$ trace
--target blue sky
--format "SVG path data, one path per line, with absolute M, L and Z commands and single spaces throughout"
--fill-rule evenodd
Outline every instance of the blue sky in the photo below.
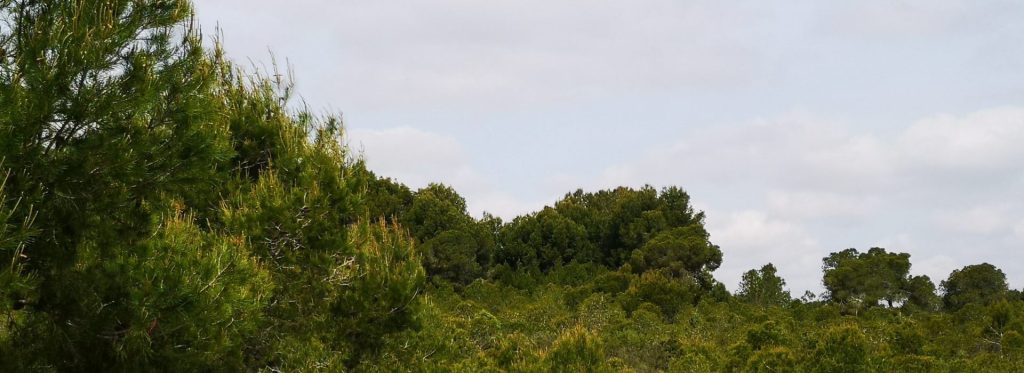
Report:
M 697 207 L 706 211 L 712 240 L 723 248 L 724 263 L 715 276 L 735 290 L 741 272 L 773 261 L 795 294 L 821 290 L 821 258 L 834 250 L 879 246 L 912 254 L 912 273 L 929 275 L 937 284 L 955 268 L 987 261 L 1003 269 L 1015 289 L 1024 286 L 1024 42 L 1024 1 L 895 0 L 844 2 L 796 1 L 478 1 L 456 0 L 414 1 L 198 0 L 197 17 L 209 35 L 219 24 L 228 54 L 242 64 L 270 65 L 270 51 L 293 68 L 299 94 L 314 110 L 344 114 L 352 146 L 362 151 L 372 169 L 418 188 L 433 180 L 451 184 L 465 196 L 474 215 L 487 211 L 506 218 L 533 211 L 578 188 L 592 190 L 620 185 L 679 185 L 688 191 Z

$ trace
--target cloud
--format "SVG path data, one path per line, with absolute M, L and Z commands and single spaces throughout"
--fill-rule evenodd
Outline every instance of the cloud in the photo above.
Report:
M 430 182 L 440 181 L 463 184 L 478 182 L 477 178 L 467 161 L 468 157 L 460 143 L 452 137 L 435 134 L 410 127 L 399 127 L 382 130 L 373 130 L 353 129 L 348 133 L 350 146 L 362 151 L 369 167 L 388 176 L 394 177 L 415 188 L 426 186 Z
M 970 172 L 1013 169 L 1024 170 L 1024 165 L 1020 161 L 1024 156 L 1024 114 L 1024 108 L 1007 107 L 984 110 L 963 116 L 957 116 L 946 114 L 936 115 L 916 122 L 903 133 L 898 144 L 910 162 L 914 162 L 915 166 L 944 169 L 962 172 Z
M 914 0 L 897 2 L 889 1 L 864 1 L 836 7 L 827 19 L 830 29 L 849 34 L 879 36 L 917 36 L 944 32 L 953 27 L 962 19 L 962 14 L 969 8 L 964 1 L 921 1 Z
M 643 158 L 608 167 L 598 184 L 613 184 L 649 180 L 662 185 L 684 185 L 706 210 L 713 239 L 728 254 L 720 271 L 722 278 L 733 282 L 741 272 L 780 257 L 797 264 L 784 270 L 795 289 L 820 289 L 820 258 L 829 252 L 849 247 L 867 248 L 878 245 L 912 253 L 930 275 L 944 278 L 948 263 L 935 258 L 954 258 L 965 264 L 990 258 L 1019 258 L 1019 246 L 1024 244 L 1024 204 L 1008 198 L 1024 188 L 1024 146 L 1024 108 L 993 108 L 962 115 L 932 115 L 887 133 L 858 130 L 856 126 L 799 112 L 694 132 L 667 147 L 649 150 Z
M 989 27 L 1001 23 L 995 21 L 1007 16 L 1007 10 L 1020 6 L 1010 1 L 993 1 L 980 4 L 974 1 L 964 0 L 905 0 L 899 1 L 869 0 L 847 3 L 823 9 L 821 28 L 846 35 L 879 38 L 900 38 L 911 39 L 934 35 L 948 36 L 978 28 Z
M 367 1 L 328 2 L 313 0 L 296 0 L 283 7 L 277 1 L 223 0 L 204 6 L 199 15 L 204 24 L 224 23 L 228 45 L 238 56 L 263 57 L 268 46 L 283 56 L 302 62 L 299 70 L 318 79 L 299 80 L 306 90 L 344 96 L 346 105 L 357 107 L 431 107 L 462 104 L 495 108 L 554 103 L 619 94 L 624 90 L 643 91 L 682 88 L 710 88 L 740 84 L 754 77 L 760 56 L 747 37 L 762 21 L 754 6 L 734 7 L 714 1 L 683 2 L 658 0 L 639 6 L 631 2 L 597 1 L 585 4 L 536 0 L 479 2 L 462 0 L 408 1 L 398 5 Z M 267 39 L 249 40 L 239 32 L 254 23 L 285 30 L 300 24 L 304 31 L 302 36 L 281 32 Z M 321 65 L 305 63 L 310 52 L 327 62 Z M 245 7 L 247 19 L 239 19 L 233 10 Z M 747 27 L 721 28 L 723 22 Z
M 946 255 L 934 255 L 922 258 L 913 258 L 911 272 L 928 275 L 934 284 L 939 288 L 941 281 L 946 279 L 953 270 L 961 268 L 963 265 L 956 260 Z
M 507 219 L 523 213 L 543 207 L 543 201 L 524 201 L 497 187 L 490 181 L 485 179 L 472 165 L 469 157 L 461 143 L 453 137 L 425 131 L 410 127 L 396 127 L 382 130 L 353 129 L 348 132 L 350 146 L 361 152 L 369 168 L 382 176 L 391 177 L 415 189 L 421 188 L 433 182 L 439 182 L 453 187 L 466 199 L 470 213 L 478 217 L 487 212 Z
M 849 195 L 831 192 L 817 191 L 774 191 L 768 193 L 766 204 L 770 210 L 781 216 L 800 220 L 824 218 L 864 217 L 879 208 L 880 203 L 877 197 L 871 196 L 865 196 Z
M 891 190 L 902 184 L 932 182 L 939 180 L 951 181 L 972 176 L 996 176 L 1019 182 L 1024 168 L 1024 146 L 1024 108 L 994 108 L 959 116 L 944 114 L 922 119 L 891 136 L 855 131 L 856 126 L 820 118 L 798 112 L 783 115 L 774 119 L 763 119 L 732 125 L 724 125 L 693 133 L 672 145 L 650 150 L 645 157 L 635 162 L 608 167 L 604 177 L 612 182 L 646 176 L 686 174 L 714 184 L 733 184 L 739 181 L 777 184 L 794 188 L 803 187 L 823 191 L 814 198 L 835 201 L 844 198 L 839 193 Z M 787 198 L 775 195 L 776 200 Z
M 778 268 L 781 275 L 790 282 L 790 288 L 820 290 L 820 286 L 808 287 L 820 281 L 820 277 L 814 272 L 821 267 L 821 260 L 827 253 L 800 225 L 793 222 L 771 218 L 764 211 L 744 210 L 724 216 L 711 215 L 708 219 L 709 229 L 712 233 L 712 240 L 722 248 L 724 265 L 716 273 L 716 277 L 731 289 L 735 290 L 741 278 L 743 272 L 760 267 L 770 262 Z M 784 260 L 779 258 L 793 258 Z
M 942 227 L 949 230 L 970 234 L 981 235 L 987 235 L 999 233 L 1013 229 L 1009 216 L 1011 212 L 1009 206 L 1004 205 L 1000 206 L 980 206 L 965 210 L 945 211 L 936 215 L 936 222 Z

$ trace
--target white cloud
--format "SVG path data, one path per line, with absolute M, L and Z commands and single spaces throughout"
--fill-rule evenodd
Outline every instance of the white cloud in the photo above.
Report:
M 938 288 L 941 282 L 946 279 L 953 270 L 961 268 L 964 264 L 948 256 L 939 254 L 941 255 L 934 255 L 921 258 L 916 257 L 912 257 L 912 265 L 911 272 L 927 275 Z
M 670 146 L 650 150 L 642 160 L 610 166 L 603 177 L 611 183 L 650 177 L 674 182 L 681 174 L 708 183 L 727 185 L 742 181 L 786 186 L 789 194 L 798 189 L 804 196 L 848 206 L 860 200 L 844 194 L 895 190 L 912 184 L 925 190 L 933 188 L 922 183 L 944 180 L 952 182 L 980 174 L 987 177 L 997 174 L 1012 181 L 1021 181 L 1024 169 L 1024 112 L 1024 108 L 999 108 L 978 111 L 964 116 L 940 115 L 920 120 L 886 140 L 873 132 L 856 133 L 853 126 L 798 113 L 788 114 L 773 120 L 760 119 L 746 124 L 720 126 L 709 130 L 698 131 Z M 777 200 L 789 197 L 775 195 Z
M 827 139 L 809 139 L 820 146 L 807 152 L 802 152 L 798 164 L 806 167 L 798 171 L 798 185 L 808 185 L 818 188 L 848 192 L 858 192 L 890 188 L 901 178 L 900 161 L 897 154 L 899 150 L 870 134 L 852 134 L 845 132 L 838 137 Z
M 397 127 L 383 130 L 356 129 L 349 131 L 349 144 L 354 148 L 362 151 L 368 167 L 380 175 L 394 178 L 414 189 L 422 188 L 432 182 L 439 182 L 453 187 L 466 199 L 470 213 L 479 217 L 484 211 L 506 219 L 543 207 L 544 203 L 537 201 L 524 201 L 496 187 L 493 183 L 486 179 L 471 165 L 470 160 L 462 144 L 454 138 L 409 127 Z
M 463 184 L 476 182 L 474 173 L 467 162 L 468 158 L 460 143 L 453 138 L 432 133 L 409 127 L 399 127 L 382 130 L 366 130 L 354 129 L 348 133 L 350 146 L 363 150 L 367 163 L 370 168 L 388 176 L 394 177 L 415 188 L 426 186 L 430 182 L 440 181 Z
M 903 133 L 898 144 L 910 161 L 924 167 L 936 167 L 971 172 L 991 170 L 1024 169 L 1024 165 L 1021 161 L 1024 157 L 1024 133 L 1024 108 L 1007 107 L 980 111 L 964 116 L 938 115 L 924 119 L 915 123 Z
M 900 36 L 905 37 L 919 37 L 923 35 L 949 32 L 960 27 L 979 14 L 969 14 L 977 8 L 971 6 L 973 2 L 958 0 L 913 0 L 895 1 L 871 0 L 845 4 L 834 8 L 827 18 L 826 28 L 847 34 L 886 37 Z
M 768 194 L 766 204 L 772 212 L 784 217 L 802 220 L 807 219 L 857 217 L 864 217 L 877 210 L 880 204 L 877 197 L 860 196 L 820 191 L 773 191 Z
M 979 206 L 965 210 L 947 211 L 938 213 L 935 219 L 938 224 L 945 229 L 971 234 L 984 235 L 999 233 L 1012 229 L 1009 213 L 1009 206 L 1004 205 L 1000 206 Z
M 887 248 L 891 251 L 911 252 L 912 255 L 913 251 L 918 248 L 918 244 L 909 233 L 901 232 L 892 236 L 883 238 L 870 246 L 873 247 L 878 247 Z
M 815 240 L 798 224 L 789 221 L 773 219 L 763 212 L 754 210 L 746 210 L 726 215 L 709 215 L 708 220 L 709 229 L 712 233 L 712 241 L 721 246 L 724 256 L 723 265 L 716 273 L 716 277 L 731 289 L 736 289 L 743 272 L 760 267 L 765 264 L 772 262 L 779 270 L 780 275 L 788 281 L 790 288 L 801 290 L 809 289 L 820 290 L 820 286 L 811 285 L 820 282 L 820 260 L 826 253 Z
M 876 132 L 856 131 L 854 126 L 798 113 L 695 132 L 672 145 L 648 151 L 645 157 L 609 167 L 598 184 L 628 184 L 640 180 L 685 186 L 707 211 L 713 240 L 728 254 L 720 272 L 726 283 L 759 263 L 788 257 L 788 262 L 799 263 L 800 270 L 789 270 L 790 282 L 796 289 L 820 289 L 820 258 L 829 252 L 859 245 L 862 250 L 874 245 L 912 252 L 914 262 L 923 262 L 927 274 L 937 276 L 950 267 L 936 258 L 951 257 L 966 261 L 997 257 L 1018 258 L 1012 246 L 1024 236 L 1024 222 L 1014 226 L 1024 215 L 1024 205 L 1012 199 L 1024 186 L 1024 146 L 1024 108 L 995 108 L 958 116 L 940 115 L 927 117 L 885 136 Z
M 656 183 L 677 182 L 680 177 L 699 179 L 703 182 L 719 185 L 734 185 L 738 182 L 760 182 L 794 177 L 808 167 L 802 159 L 808 152 L 824 152 L 837 146 L 837 142 L 844 139 L 837 125 L 813 117 L 805 113 L 795 112 L 772 119 L 760 119 L 738 125 L 722 125 L 707 129 L 696 130 L 670 145 L 651 149 L 641 159 L 607 167 L 602 180 L 607 184 L 621 183 L 628 180 L 645 179 Z
M 337 94 L 346 98 L 346 104 L 358 107 L 432 106 L 456 103 L 494 108 L 551 103 L 616 94 L 624 90 L 658 90 L 683 86 L 712 88 L 750 81 L 759 65 L 751 62 L 761 58 L 746 36 L 764 22 L 753 6 L 734 7 L 714 1 L 683 2 L 658 0 L 639 6 L 631 2 L 598 1 L 585 4 L 536 0 L 479 2 L 462 0 L 416 1 L 388 4 L 372 1 L 327 2 L 315 0 L 295 0 L 282 7 L 277 1 L 221 0 L 204 6 L 199 15 L 205 24 L 226 23 L 227 45 L 243 56 L 264 57 L 268 45 L 285 57 L 313 54 L 330 62 L 322 65 L 305 64 L 297 67 L 316 74 L 317 79 L 299 81 L 312 91 Z M 284 33 L 268 40 L 248 40 L 241 31 L 253 23 L 286 29 L 300 24 L 307 30 L 300 39 L 287 38 Z M 248 19 L 239 19 L 234 10 L 245 7 Z M 746 27 L 721 28 L 723 21 Z

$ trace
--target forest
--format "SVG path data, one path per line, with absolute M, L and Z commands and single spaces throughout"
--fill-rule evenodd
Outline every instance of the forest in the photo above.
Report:
M 487 214 L 478 219 L 468 214 L 465 198 L 441 182 L 416 190 L 372 171 L 347 145 L 342 118 L 296 108 L 292 83 L 276 71 L 252 71 L 227 60 L 221 43 L 199 31 L 188 0 L 0 0 L 0 371 L 344 371 L 683 372 L 740 371 L 901 372 L 1024 371 L 1024 294 L 1009 287 L 1004 272 L 988 262 L 965 266 L 940 279 L 911 275 L 911 255 L 886 248 L 839 249 L 821 260 L 824 294 L 791 294 L 771 262 L 749 270 L 733 293 L 713 276 L 725 257 L 682 187 L 571 191 L 547 208 L 507 221 Z

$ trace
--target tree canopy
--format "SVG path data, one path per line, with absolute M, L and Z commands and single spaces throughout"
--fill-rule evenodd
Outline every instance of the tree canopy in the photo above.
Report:
M 745 302 L 765 306 L 783 306 L 790 302 L 792 298 L 789 291 L 785 290 L 786 281 L 777 275 L 777 270 L 773 264 L 769 263 L 757 270 L 753 269 L 744 273 L 742 277 L 742 281 L 737 292 L 737 298 Z
M 908 298 L 910 255 L 905 253 L 890 253 L 882 248 L 871 248 L 867 253 L 861 253 L 854 249 L 849 249 L 834 253 L 823 259 L 824 283 L 830 298 L 838 303 L 863 305 L 867 307 L 877 306 L 880 301 L 885 301 L 889 307 Z
M 943 303 L 948 309 L 957 310 L 969 304 L 990 304 L 1007 296 L 1008 288 L 1005 274 L 993 265 L 986 263 L 974 265 L 969 265 L 952 272 L 946 280 L 942 281 L 941 286 L 944 292 Z

